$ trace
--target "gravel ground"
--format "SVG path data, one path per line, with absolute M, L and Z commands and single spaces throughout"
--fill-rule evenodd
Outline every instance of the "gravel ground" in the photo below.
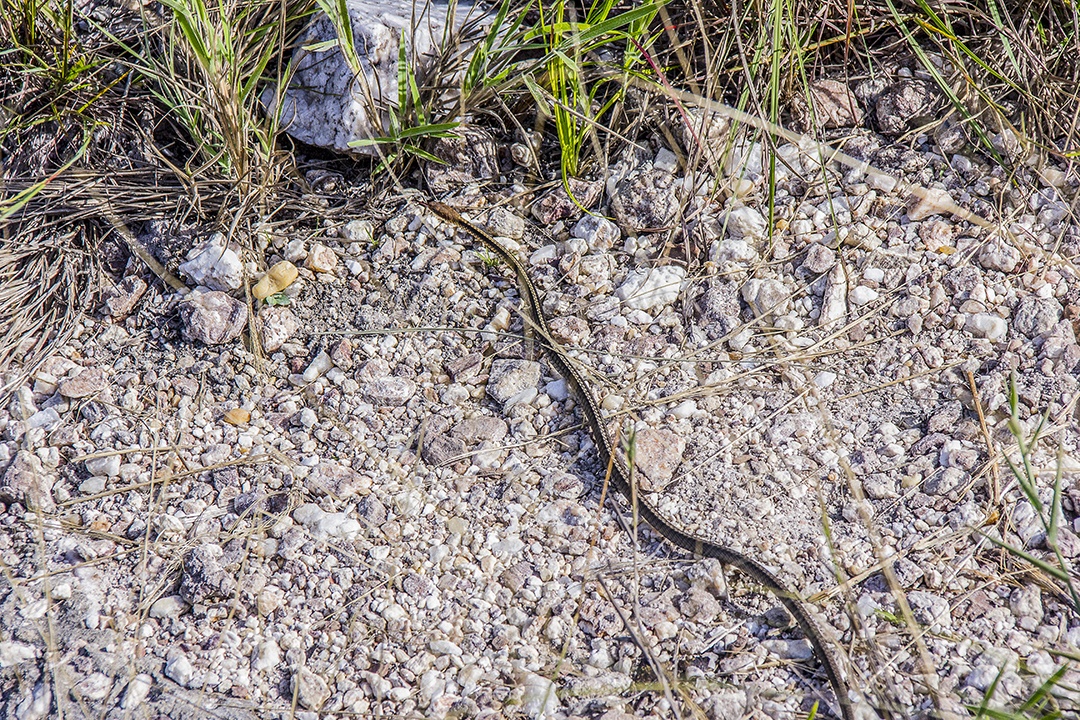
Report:
M 601 502 L 604 475 L 563 381 L 523 342 L 516 287 L 489 258 L 417 205 L 402 202 L 384 222 L 329 222 L 314 231 L 276 227 L 263 236 L 268 266 L 287 259 L 300 269 L 286 305 L 264 306 L 258 319 L 268 351 L 256 356 L 238 335 L 248 327 L 240 261 L 207 234 L 210 255 L 181 273 L 215 291 L 176 296 L 133 261 L 77 335 L 0 409 L 0 619 L 0 700 L 6 717 L 196 718 L 343 717 L 668 717 L 697 707 L 707 718 L 804 718 L 816 701 L 832 704 L 828 683 L 799 632 L 788 629 L 774 599 L 738 575 L 670 551 L 643 527 L 635 541 L 618 526 L 633 523 L 626 502 Z M 714 176 L 686 175 L 664 148 L 624 158 L 605 185 L 584 186 L 620 224 L 581 215 L 557 191 L 524 207 L 513 191 L 458 200 L 527 258 L 557 334 L 588 371 L 614 431 L 634 438 L 640 487 L 674 524 L 750 553 L 812 601 L 848 657 L 852 684 L 907 718 L 962 710 L 993 691 L 991 706 L 1015 708 L 1059 668 L 1058 701 L 1067 714 L 1078 712 L 1080 620 L 1061 584 L 996 542 L 1048 559 L 1045 526 L 1057 469 L 1063 502 L 1057 543 L 1068 565 L 1080 561 L 1077 402 L 1080 228 L 1068 216 L 1077 183 L 1063 168 L 1020 169 L 1037 191 L 1014 198 L 1003 173 L 922 135 L 907 147 L 859 131 L 846 138 L 845 151 L 987 216 L 1004 195 L 1007 225 L 1023 242 L 1010 242 L 901 196 L 857 171 L 830 167 L 826 184 L 805 151 L 783 145 L 771 240 L 760 145 L 739 144 L 718 177 L 734 190 L 726 204 L 705 202 Z M 1040 509 L 1025 496 L 1003 459 L 1020 457 L 1008 424 L 1010 376 L 1015 378 L 1019 426 L 1026 438 L 1047 418 L 1032 458 Z M 175 268 L 193 241 L 171 256 L 163 248 L 181 232 L 154 226 L 142 238 Z M 635 230 L 679 226 L 675 237 Z

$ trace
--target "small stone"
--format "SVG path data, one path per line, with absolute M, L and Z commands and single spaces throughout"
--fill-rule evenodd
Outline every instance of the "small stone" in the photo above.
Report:
M 1026 630 L 1033 631 L 1041 624 L 1044 614 L 1043 605 L 1041 599 L 1041 592 L 1038 586 L 1034 584 L 1028 584 L 1013 591 L 1009 598 L 1009 605 L 1020 626 Z
M 113 454 L 107 456 L 87 459 L 84 463 L 85 468 L 91 475 L 100 476 L 115 477 L 119 475 L 121 463 L 121 456 Z
M 259 310 L 258 320 L 263 348 L 268 353 L 276 352 L 299 330 L 300 324 L 295 315 L 289 308 L 278 306 L 265 306 Z
M 108 696 L 113 686 L 113 679 L 101 672 L 94 672 L 83 678 L 76 684 L 75 689 L 79 696 L 92 700 L 100 700 Z
M 208 467 L 220 465 L 228 461 L 232 455 L 232 446 L 224 443 L 216 443 L 209 446 L 200 456 L 200 460 L 204 467 Z
M 745 283 L 741 289 L 741 295 L 757 316 L 771 316 L 775 317 L 785 315 L 791 311 L 791 292 L 780 280 L 753 278 Z
M 558 713 L 561 704 L 557 695 L 557 690 L 554 683 L 546 677 L 531 672 L 526 674 L 523 683 L 523 690 L 521 712 L 530 717 L 552 717 Z
M 384 377 L 364 383 L 361 387 L 361 394 L 369 401 L 376 405 L 398 407 L 406 404 L 416 393 L 415 383 L 407 378 L 397 377 Z
M 1061 304 L 1055 298 L 1043 298 L 1033 295 L 1027 295 L 1020 300 L 1015 309 L 1011 321 L 1012 327 L 1019 333 L 1032 339 L 1050 332 L 1061 319 L 1064 311 Z
M 492 209 L 485 224 L 488 231 L 492 236 L 519 240 L 524 237 L 526 225 L 525 220 L 505 207 L 500 206 Z
M 352 351 L 352 342 L 347 338 L 343 338 L 331 344 L 329 353 L 332 361 L 340 369 L 346 371 L 352 369 L 354 362 Z
M 686 109 L 687 122 L 680 123 L 682 146 L 689 148 L 700 148 L 709 163 L 723 163 L 728 156 L 731 142 L 730 131 L 731 121 L 720 112 L 689 106 Z
M 792 100 L 792 111 L 800 131 L 831 129 L 846 127 L 860 127 L 863 122 L 863 114 L 857 99 L 848 86 L 841 81 L 828 78 L 812 81 L 808 88 L 810 107 L 807 106 L 806 97 L 801 93 L 796 93 Z
M 432 424 L 425 430 L 424 443 L 422 454 L 423 459 L 429 466 L 440 467 L 461 456 L 468 450 L 464 441 L 457 437 L 453 437 L 445 433 L 446 426 L 445 421 L 440 418 L 433 418 Z M 437 428 L 434 422 L 436 419 L 442 421 L 441 430 Z
M 679 604 L 679 609 L 682 614 L 695 622 L 703 624 L 712 623 L 721 610 L 720 604 L 712 594 L 698 585 L 693 585 L 687 592 L 684 598 Z
M 806 639 L 796 640 L 772 639 L 763 641 L 763 644 L 769 651 L 774 653 L 782 659 L 789 660 L 807 660 L 813 657 L 813 648 Z
M 620 225 L 630 234 L 670 227 L 679 208 L 679 199 L 676 193 L 676 183 L 673 174 L 662 170 L 647 167 L 634 171 L 619 181 L 611 193 L 611 208 Z
M 578 215 L 581 211 L 579 205 L 586 208 L 592 208 L 599 198 L 603 188 L 602 184 L 597 181 L 585 181 L 575 178 L 569 178 L 568 183 L 571 191 L 574 195 L 576 202 L 570 198 L 562 184 L 553 187 L 537 201 L 532 204 L 531 211 L 535 219 L 544 227 L 550 226 L 559 220 Z
M 922 591 L 910 591 L 907 596 L 916 619 L 923 625 L 927 626 L 932 632 L 941 632 L 949 630 L 952 626 L 952 619 L 950 606 L 948 600 L 938 595 Z
M 866 305 L 878 299 L 880 293 L 869 287 L 860 285 L 852 289 L 848 296 L 849 303 L 857 307 Z
M 54 407 L 49 407 L 32 414 L 25 422 L 26 429 L 41 428 L 48 432 L 56 428 L 62 422 L 62 418 Z
M 621 239 L 621 233 L 617 225 L 603 216 L 586 214 L 571 228 L 571 236 L 584 239 L 592 252 L 597 253 L 611 249 Z
M 760 142 L 752 142 L 741 136 L 733 143 L 729 142 L 729 147 L 725 151 L 723 163 L 723 172 L 726 177 L 746 179 L 755 182 L 762 177 L 766 159 L 763 147 Z
M 929 495 L 947 495 L 958 488 L 961 484 L 967 480 L 968 475 L 962 468 L 956 467 L 945 467 L 940 472 L 936 473 L 927 479 L 923 485 L 924 492 Z
M 278 667 L 281 661 L 281 651 L 279 645 L 272 639 L 260 643 L 256 651 L 255 656 L 252 662 L 252 668 L 257 671 L 261 671 L 270 670 Z
M 124 278 L 117 284 L 106 288 L 102 293 L 103 307 L 106 313 L 115 320 L 123 319 L 132 313 L 146 291 L 148 286 L 144 280 L 137 276 L 132 275 Z
M 251 417 L 250 411 L 237 407 L 231 409 L 224 414 L 223 419 L 228 424 L 236 426 L 243 425 L 249 422 Z
M 590 327 L 584 319 L 574 316 L 564 316 L 551 319 L 549 327 L 553 339 L 563 345 L 576 346 L 581 346 L 587 341 L 590 335 Z
M 256 597 L 256 607 L 259 615 L 264 617 L 270 615 L 284 603 L 285 597 L 284 589 L 274 585 L 268 585 L 261 590 Z
M 927 421 L 927 433 L 937 433 L 944 432 L 951 428 L 955 427 L 960 420 L 962 416 L 963 409 L 961 403 L 957 401 L 953 401 L 945 404 L 934 411 Z
M 426 182 L 435 194 L 443 194 L 452 189 L 491 179 L 499 173 L 499 163 L 493 134 L 487 129 L 474 124 L 459 124 L 452 135 L 438 138 L 427 148 L 438 160 L 426 164 L 424 169 Z M 424 19 L 424 23 L 435 22 Z
M 747 206 L 741 206 L 732 209 L 727 213 L 726 222 L 727 231 L 730 237 L 753 240 L 761 240 L 767 236 L 768 224 L 765 218 L 757 209 Z
M 994 240 L 984 244 L 978 253 L 978 262 L 984 269 L 1010 273 L 1014 271 L 1022 259 L 1019 251 L 1010 244 L 999 240 Z
M 447 655 L 456 656 L 460 656 L 462 652 L 461 648 L 453 642 L 446 640 L 435 640 L 429 643 L 429 648 L 432 653 L 437 656 Z
M 327 513 L 318 506 L 312 503 L 307 503 L 297 508 L 293 513 L 294 520 L 305 527 L 314 539 L 321 541 L 335 541 L 339 540 L 352 541 L 361 530 L 360 524 L 354 519 L 342 512 Z
M 390 370 L 388 363 L 382 357 L 375 357 L 363 364 L 359 369 L 356 376 L 359 381 L 366 382 L 384 378 L 389 376 Z
M 218 544 L 204 543 L 191 550 L 184 559 L 184 564 L 179 593 L 183 599 L 193 604 L 204 603 L 208 601 L 229 599 L 235 594 L 237 583 L 232 573 L 227 571 L 222 564 L 223 550 Z
M 554 244 L 549 244 L 541 247 L 532 253 L 529 257 L 529 264 L 533 266 L 541 266 L 555 261 L 559 255 L 558 247 Z
M 39 654 L 39 650 L 34 646 L 14 641 L 5 641 L 0 643 L 0 668 L 12 667 L 37 658 Z
M 264 300 L 268 297 L 282 291 L 291 285 L 297 278 L 299 273 L 295 265 L 286 259 L 273 265 L 252 288 L 252 296 L 258 300 Z
M 333 362 L 328 353 L 324 351 L 320 351 L 305 369 L 302 375 L 304 383 L 310 384 L 320 377 L 333 366 Z
M 932 187 L 925 190 L 925 196 L 917 196 L 909 206 L 907 213 L 910 221 L 917 222 L 936 214 L 951 212 L 951 206 L 955 205 L 953 198 L 945 189 Z
M 26 450 L 20 450 L 5 471 L 0 482 L 0 501 L 9 503 L 16 502 L 24 504 L 29 509 L 50 513 L 56 509 L 52 491 L 57 477 L 47 471 L 39 456 Z
M 123 710 L 133 710 L 139 707 L 146 698 L 153 684 L 153 678 L 148 674 L 142 673 L 135 676 L 127 685 L 121 704 Z
M 179 617 L 189 606 L 181 596 L 177 595 L 173 595 L 160 598 L 154 602 L 149 611 L 149 617 L 157 619 L 171 619 Z
M 325 680 L 307 668 L 302 665 L 293 676 L 292 688 L 300 705 L 310 710 L 319 710 L 325 702 L 330 698 L 331 692 Z
M 10 711 L 14 708 L 14 712 L 8 712 L 7 717 L 16 720 L 43 720 L 48 717 L 52 708 L 52 691 L 49 684 L 41 681 L 33 685 L 33 690 L 23 695 L 22 701 L 15 705 L 17 698 L 12 697 L 6 709 Z
M 298 415 L 297 418 L 301 426 L 309 430 L 317 425 L 319 421 L 318 415 L 312 408 L 303 408 Z
M 677 299 L 686 276 L 685 268 L 670 265 L 648 269 L 631 271 L 624 282 L 616 291 L 616 295 L 626 308 L 646 311 L 669 305 Z
M 194 675 L 194 670 L 190 662 L 185 654 L 177 649 L 170 652 L 170 653 L 164 669 L 164 674 L 178 684 L 184 687 L 189 687 Z
M 243 303 L 221 291 L 201 292 L 196 291 L 189 294 L 179 307 L 180 315 L 183 322 L 183 335 L 189 341 L 198 341 L 208 345 L 218 345 L 227 343 L 239 337 L 246 326 L 248 317 L 247 308 Z
M 729 263 L 742 264 L 746 265 L 755 262 L 758 257 L 758 252 L 751 244 L 741 239 L 728 238 L 728 239 L 715 241 L 710 247 L 710 260 L 715 263 L 722 269 L 726 269 Z
M 467 444 L 474 445 L 486 441 L 499 442 L 506 436 L 508 429 L 506 422 L 499 418 L 486 415 L 479 415 L 459 423 L 453 430 L 453 435 L 461 439 Z
M 321 461 L 308 475 L 304 481 L 305 487 L 317 495 L 330 495 L 339 500 L 346 500 L 355 496 L 361 496 L 368 495 L 371 491 L 373 482 L 370 476 L 357 472 L 351 468 L 332 461 Z
M 989 313 L 977 313 L 968 316 L 965 322 L 964 329 L 976 337 L 985 338 L 994 342 L 1004 339 L 1008 331 L 1008 324 L 1006 320 L 996 315 Z
M 338 265 L 338 258 L 336 253 L 331 249 L 324 245 L 316 243 L 312 247 L 309 252 L 306 261 L 306 266 L 314 272 L 327 273 L 333 273 L 336 269 Z
M 455 382 L 463 382 L 477 375 L 482 367 L 484 358 L 482 354 L 474 352 L 451 361 L 446 364 L 446 369 L 449 375 L 453 378 Z
M 813 377 L 813 384 L 817 387 L 821 389 L 827 388 L 833 384 L 837 378 L 837 374 L 830 371 L 820 371 Z
M 539 382 L 541 369 L 539 363 L 531 361 L 507 359 L 500 359 L 492 362 L 487 385 L 487 394 L 497 402 L 503 405 L 523 391 L 530 388 L 535 389 Z
M 882 91 L 878 96 L 875 105 L 874 112 L 878 128 L 883 135 L 897 136 L 922 125 L 935 116 L 939 106 L 939 96 L 933 89 L 929 83 L 921 80 L 903 79 Z
M 1065 558 L 1074 559 L 1080 556 L 1080 537 L 1067 527 L 1058 527 L 1057 547 Z
M 84 370 L 74 377 L 63 380 L 58 384 L 58 391 L 62 396 L 73 399 L 81 399 L 99 393 L 107 387 L 107 383 L 104 371 L 100 368 L 90 368 Z
M 178 270 L 196 284 L 214 291 L 232 291 L 240 288 L 243 282 L 244 272 L 243 264 L 238 254 L 226 241 L 225 235 L 216 232 L 210 239 L 190 251 L 186 262 L 179 265 Z
M 681 461 L 686 445 L 685 441 L 680 435 L 669 430 L 649 428 L 635 433 L 635 466 L 640 471 L 639 480 L 640 486 L 647 492 L 658 492 L 664 489 L 671 481 Z
M 339 233 L 343 240 L 347 243 L 358 243 L 365 247 L 371 245 L 374 241 L 374 224 L 369 220 L 352 220 L 340 228 Z

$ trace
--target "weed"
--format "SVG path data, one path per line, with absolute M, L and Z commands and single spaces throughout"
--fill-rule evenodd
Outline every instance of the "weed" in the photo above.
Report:
M 477 256 L 485 268 L 489 270 L 496 268 L 502 263 L 498 256 L 486 249 L 481 249 L 477 251 Z
M 1045 534 L 1044 542 L 1053 558 L 1052 562 L 984 533 L 990 541 L 1017 557 L 1027 561 L 1061 583 L 1071 600 L 1075 612 L 1080 613 L 1080 595 L 1077 588 L 1075 571 L 1063 556 L 1058 539 L 1062 508 L 1062 462 L 1059 454 L 1049 506 L 1041 499 L 1036 481 L 1038 474 L 1032 463 L 1032 455 L 1040 439 L 1048 414 L 1044 414 L 1030 438 L 1025 438 L 1025 432 L 1019 418 L 1019 403 L 1015 376 L 1010 378 L 1009 395 L 1010 417 L 1008 427 L 1019 449 L 1020 463 L 1016 463 L 1009 457 L 1004 458 L 1025 498 L 1033 508 Z
M 424 140 L 453 136 L 453 130 L 460 124 L 456 122 L 430 123 L 414 70 L 408 59 L 406 36 L 403 31 L 399 41 L 398 64 L 398 92 L 397 103 L 389 108 L 389 133 L 383 137 L 350 141 L 352 147 L 374 147 L 379 149 L 380 161 L 375 170 L 376 173 L 388 169 L 399 157 L 417 158 L 437 163 L 443 163 L 440 159 L 423 149 L 419 143 Z M 389 152 L 382 151 L 382 146 L 388 146 Z M 378 116 L 372 112 L 372 117 Z
M 127 51 L 134 70 L 145 80 L 147 89 L 180 125 L 195 146 L 183 169 L 190 178 L 210 172 L 238 182 L 241 194 L 273 181 L 277 118 L 263 113 L 259 96 L 267 80 L 284 81 L 279 69 L 272 78 L 266 77 L 273 61 L 279 57 L 295 24 L 310 13 L 310 2 L 284 4 L 270 0 L 243 2 L 236 0 L 163 0 L 163 4 L 171 13 L 171 20 L 158 28 L 156 37 L 145 37 L 137 44 L 118 42 Z

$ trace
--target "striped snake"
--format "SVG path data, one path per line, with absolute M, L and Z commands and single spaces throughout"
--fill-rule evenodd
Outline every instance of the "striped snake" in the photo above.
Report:
M 550 362 L 577 396 L 584 420 L 604 466 L 611 468 L 611 484 L 634 506 L 638 515 L 673 546 L 738 569 L 774 594 L 791 614 L 807 637 L 824 667 L 837 698 L 843 720 L 854 720 L 855 714 L 849 695 L 849 687 L 840 670 L 840 664 L 818 625 L 799 596 L 764 566 L 739 551 L 717 544 L 674 527 L 643 499 L 632 493 L 629 470 L 622 454 L 616 451 L 596 399 L 577 367 L 570 359 L 565 349 L 552 338 L 538 292 L 519 259 L 491 235 L 468 221 L 454 208 L 440 202 L 425 202 L 426 207 L 439 217 L 464 231 L 513 270 L 523 296 L 532 327 Z

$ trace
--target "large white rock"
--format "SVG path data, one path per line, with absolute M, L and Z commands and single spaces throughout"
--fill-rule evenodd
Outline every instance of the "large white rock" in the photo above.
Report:
M 398 95 L 398 59 L 400 39 L 404 31 L 407 55 L 420 85 L 433 68 L 438 46 L 447 35 L 456 37 L 461 27 L 482 13 L 465 3 L 458 4 L 453 19 L 454 33 L 448 30 L 448 4 L 441 0 L 430 3 L 414 3 L 409 0 L 346 0 L 359 68 L 354 72 L 345 56 L 335 44 L 338 37 L 329 16 L 319 12 L 304 32 L 292 61 L 294 72 L 288 88 L 281 97 L 280 113 L 281 127 L 293 137 L 307 143 L 341 152 L 378 155 L 376 147 L 350 147 L 349 142 L 388 135 L 390 107 L 396 103 Z M 271 87 L 261 99 L 271 112 L 277 110 L 277 99 Z

